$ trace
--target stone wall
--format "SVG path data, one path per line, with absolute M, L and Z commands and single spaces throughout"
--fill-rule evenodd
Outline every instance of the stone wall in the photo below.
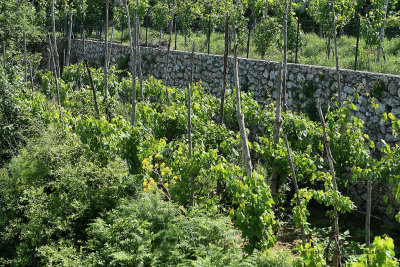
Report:
M 363 72 L 357 72 L 349 70 L 340 70 L 343 84 L 342 99 L 353 98 L 356 90 L 360 96 L 356 102 L 357 109 L 356 114 L 366 122 L 366 131 L 374 141 L 384 139 L 388 142 L 393 143 L 398 142 L 400 139 L 392 136 L 390 122 L 380 122 L 381 112 L 392 112 L 396 117 L 400 117 L 400 76 Z M 316 116 L 315 101 L 319 97 L 324 105 L 333 104 L 332 100 L 337 99 L 336 78 L 335 69 L 326 67 L 295 64 L 288 64 L 287 88 L 288 92 L 288 104 L 289 108 L 307 113 L 312 117 Z M 239 58 L 240 83 L 243 90 L 253 92 L 256 100 L 260 103 L 271 101 L 271 95 L 275 98 L 278 76 L 278 62 Z M 203 85 L 208 87 L 210 92 L 218 96 L 222 87 L 223 56 L 196 53 L 194 64 L 194 81 L 202 81 Z M 171 51 L 168 85 L 182 88 L 187 86 L 191 76 L 191 53 L 182 51 Z M 141 51 L 143 62 L 143 73 L 145 77 L 153 76 L 158 79 L 165 79 L 166 50 L 153 48 L 142 47 Z M 87 39 L 86 44 L 87 57 L 90 63 L 99 66 L 103 65 L 104 55 L 104 43 Z M 113 63 L 120 62 L 120 66 L 129 63 L 129 46 L 122 45 L 114 43 L 111 48 Z M 72 40 L 71 63 L 76 62 L 82 58 L 82 40 Z M 368 99 L 367 93 L 375 97 L 376 101 L 379 105 L 377 112 L 372 109 Z M 229 58 L 229 82 L 233 85 L 233 59 Z

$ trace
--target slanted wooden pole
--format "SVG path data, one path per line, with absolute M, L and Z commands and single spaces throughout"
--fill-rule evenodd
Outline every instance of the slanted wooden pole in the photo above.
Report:
M 113 43 L 114 39 L 113 41 L 114 33 L 114 27 L 112 27 L 111 36 L 109 44 L 109 55 L 108 59 L 109 67 L 111 66 L 111 57 L 113 53 Z
M 302 207 L 297 180 L 293 162 L 290 149 L 288 140 L 286 135 L 283 135 L 286 147 L 288 154 L 289 161 L 292 174 L 292 182 L 294 186 L 297 198 L 297 204 L 299 207 L 301 213 L 302 211 Z M 304 221 L 301 222 L 302 243 L 303 248 L 305 248 L 306 241 L 305 228 Z
M 137 31 L 136 29 L 137 35 L 137 39 L 136 37 L 137 42 L 136 45 L 136 49 L 138 57 L 138 69 L 140 88 L 141 99 L 143 102 L 144 98 L 143 80 L 142 65 L 142 58 L 140 46 L 140 24 L 139 17 L 137 14 L 136 19 L 136 23 Z
M 225 32 L 225 44 L 224 59 L 223 80 L 223 84 L 221 98 L 220 115 L 219 122 L 222 124 L 224 120 L 224 113 L 225 97 L 228 75 L 227 77 L 228 71 L 228 66 L 229 46 L 229 27 L 230 15 L 228 11 L 226 15 Z
M 326 125 L 323 113 L 322 114 L 321 103 L 319 99 L 317 101 L 317 106 L 323 129 L 323 139 L 325 147 L 325 148 L 328 158 L 330 168 L 330 172 L 332 179 L 332 183 L 334 192 L 337 193 L 338 191 L 336 180 L 336 176 L 334 166 L 334 160 L 331 152 L 330 145 L 326 129 Z M 340 264 L 340 254 L 339 235 L 339 231 L 338 210 L 338 206 L 336 202 L 333 204 L 334 208 L 334 231 L 335 247 L 335 251 L 333 261 L 333 266 L 336 267 Z
M 48 34 L 49 46 L 51 58 L 53 69 L 53 73 L 55 78 L 56 92 L 56 98 L 59 110 L 59 115 L 60 121 L 62 118 L 62 114 L 60 98 L 60 94 L 58 80 L 58 76 L 55 61 L 55 59 L 53 47 L 50 34 Z
M 355 56 L 354 71 L 357 71 L 358 63 L 359 44 L 360 36 L 360 30 L 361 19 L 359 15 L 358 19 L 357 32 L 356 50 Z
M 92 88 L 94 99 L 95 108 L 97 117 L 97 119 L 100 119 L 100 112 L 97 100 L 97 94 L 96 89 L 94 85 L 91 73 L 90 67 L 89 67 L 87 59 L 85 57 L 84 62 L 85 66 L 87 71 L 90 83 L 90 84 Z
M 72 32 L 73 24 L 73 13 L 71 9 L 70 14 L 69 25 L 68 40 L 67 53 L 66 57 L 66 61 L 65 66 L 69 66 L 70 65 L 70 61 L 71 45 Z
M 287 36 L 288 30 L 287 26 L 288 18 L 288 4 L 287 0 L 285 0 L 285 4 L 284 21 L 284 47 L 283 74 L 283 79 L 282 83 L 283 91 L 283 107 L 284 111 L 287 111 L 287 85 L 286 87 L 287 79 L 287 55 L 288 45 Z
M 195 44 L 193 41 L 193 44 L 191 56 L 191 70 L 190 83 L 193 84 L 194 82 L 194 62 L 195 48 Z
M 234 40 L 234 79 L 235 83 L 236 95 L 237 117 L 242 141 L 244 158 L 246 169 L 247 176 L 252 177 L 252 165 L 250 153 L 248 143 L 246 130 L 245 126 L 244 115 L 242 112 L 241 107 L 241 98 L 239 78 L 238 55 L 237 57 L 238 44 L 236 40 L 235 31 L 236 33 L 236 29 L 234 26 L 234 32 L 233 32 L 235 37 Z

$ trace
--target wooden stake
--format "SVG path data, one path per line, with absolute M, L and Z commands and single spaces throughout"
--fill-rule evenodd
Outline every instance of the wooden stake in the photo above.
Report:
M 88 75 L 90 83 L 92 88 L 94 99 L 95 107 L 97 118 L 98 119 L 100 119 L 100 113 L 98 104 L 97 99 L 97 94 L 96 89 L 94 85 L 92 77 L 90 68 L 88 64 L 88 62 L 86 58 L 84 58 L 84 62 Z
M 339 108 L 341 105 L 341 76 L 339 66 L 339 60 L 337 46 L 337 41 L 336 26 L 336 22 L 334 5 L 334 1 L 332 0 L 331 0 L 332 10 L 332 19 L 333 31 L 334 41 L 335 51 L 336 65 L 337 83 L 338 92 L 338 96 Z
M 228 11 L 226 15 L 225 32 L 225 42 L 224 61 L 223 80 L 223 85 L 221 98 L 220 115 L 219 122 L 222 124 L 224 120 L 224 113 L 225 97 L 228 75 L 227 77 L 228 71 L 228 66 L 229 46 L 229 27 L 230 15 Z
M 111 38 L 109 44 L 109 55 L 108 59 L 109 67 L 111 66 L 111 57 L 113 53 L 113 43 L 114 31 L 114 27 L 112 27 Z
M 191 56 L 191 70 L 190 83 L 193 84 L 194 82 L 194 64 L 195 48 L 195 44 L 193 41 L 193 44 Z
M 58 82 L 58 78 L 57 71 L 56 67 L 54 54 L 53 47 L 50 34 L 48 34 L 49 46 L 51 58 L 53 69 L 53 73 L 55 78 L 56 92 L 57 103 L 59 108 L 59 113 L 60 121 L 62 118 L 62 114 L 60 98 L 60 94 Z
M 70 14 L 69 25 L 68 40 L 67 53 L 65 66 L 69 66 L 70 65 L 70 61 L 71 43 L 72 34 L 73 20 L 73 13 L 71 9 Z
M 134 126 L 136 122 L 136 62 L 134 58 L 135 58 L 136 52 L 134 49 L 134 40 L 133 42 L 131 23 L 128 4 L 127 5 L 127 0 L 124 0 L 123 2 L 125 6 L 127 15 L 128 25 L 128 29 L 130 45 L 131 59 L 131 64 L 132 84 L 132 113 L 131 124 Z
M 108 61 L 109 57 L 108 52 L 109 54 L 108 45 L 108 34 L 109 14 L 109 0 L 107 0 L 106 3 L 106 13 L 105 32 L 105 41 L 104 45 L 105 47 L 104 66 L 104 80 L 105 88 L 104 86 L 105 92 L 105 111 L 107 119 L 109 122 L 111 119 L 111 114 L 109 113 L 108 104 L 108 94 L 109 96 L 108 87 L 108 69 L 109 65 Z
M 296 192 L 297 198 L 297 205 L 298 205 L 301 213 L 302 209 L 302 206 L 300 198 L 297 180 L 293 162 L 290 149 L 288 140 L 286 135 L 283 136 L 288 154 L 289 161 L 292 173 L 292 182 L 294 186 Z M 305 228 L 304 221 L 302 221 L 301 229 L 302 235 L 302 245 L 304 249 L 305 247 L 306 241 L 305 232 Z
M 248 143 L 247 136 L 244 119 L 244 116 L 241 110 L 241 98 L 240 91 L 239 76 L 239 72 L 237 52 L 238 43 L 237 43 L 235 34 L 236 30 L 235 26 L 234 28 L 234 32 L 233 33 L 235 38 L 234 39 L 234 77 L 236 93 L 236 95 L 237 117 L 242 141 L 244 158 L 246 168 L 246 172 L 249 177 L 252 177 L 252 166 L 250 153 Z
M 334 192 L 338 192 L 334 167 L 334 162 L 335 162 L 331 153 L 330 145 L 326 129 L 325 119 L 324 118 L 321 107 L 321 103 L 319 99 L 317 101 L 317 106 L 321 121 L 321 122 L 323 129 L 323 139 L 325 147 L 325 148 L 328 158 L 330 169 L 330 173 L 332 177 L 332 181 L 333 187 Z M 334 206 L 334 230 L 335 246 L 335 250 L 333 262 L 333 266 L 336 267 L 339 265 L 340 259 L 339 233 L 338 210 L 337 203 L 335 201 Z
M 379 35 L 380 43 L 378 47 L 377 60 L 377 61 L 379 64 L 381 55 L 383 49 L 384 37 L 385 28 L 386 22 L 386 18 L 388 10 L 388 0 L 385 0 L 385 5 L 384 9 L 385 9 L 384 17 L 381 24 L 380 37 Z
M 284 51 L 283 70 L 283 81 L 282 85 L 283 89 L 283 107 L 284 111 L 287 111 L 287 90 L 286 86 L 287 78 L 287 36 L 288 30 L 287 26 L 288 16 L 288 4 L 287 0 L 285 0 L 285 4 L 284 21 Z
M 369 248 L 370 246 L 370 227 L 371 213 L 371 209 L 372 183 L 371 178 L 372 177 L 368 178 L 367 187 L 367 196 L 366 211 L 365 230 L 365 239 L 366 247 Z
M 27 33 L 23 32 L 24 51 L 24 81 L 27 86 L 28 79 L 27 81 L 27 49 L 26 34 Z
M 276 115 L 274 127 L 274 134 L 273 139 L 276 146 L 279 144 L 280 133 L 282 124 L 281 104 L 282 100 L 281 97 L 282 93 L 283 67 L 283 63 L 281 63 L 278 68 L 279 76 L 276 104 Z M 278 172 L 274 163 L 272 164 L 271 185 L 271 193 L 273 197 L 277 194 L 279 187 L 279 181 Z
M 140 24 L 139 17 L 137 14 L 136 19 L 136 24 L 137 28 L 136 33 L 137 31 L 137 36 L 136 41 L 137 39 L 136 48 L 138 56 L 138 67 L 139 77 L 140 87 L 141 99 L 143 102 L 144 98 L 143 82 L 142 63 L 142 58 L 140 46 Z
M 54 55 L 55 59 L 56 68 L 57 76 L 60 77 L 60 71 L 59 56 L 57 46 L 56 25 L 55 27 L 55 15 L 54 0 L 52 0 L 51 12 L 52 20 L 53 38 Z
M 165 81 L 164 83 L 166 87 L 166 93 L 168 104 L 169 105 L 170 105 L 170 101 L 168 87 L 169 69 L 170 54 L 172 37 L 173 25 L 174 18 L 176 6 L 176 0 L 174 0 L 174 4 L 172 14 L 172 16 L 169 27 L 169 38 L 167 54 L 167 60 L 165 71 Z
M 30 72 L 30 78 L 32 93 L 34 90 L 34 85 L 33 74 L 33 70 L 32 65 L 30 60 L 28 60 Z
M 3 41 L 3 66 L 5 71 L 6 69 L 6 64 L 7 66 L 6 61 L 6 43 L 7 42 Z
M 189 83 L 187 92 L 188 94 L 188 143 L 189 155 L 189 159 L 192 160 L 193 158 L 192 146 L 192 142 L 191 121 L 191 84 Z M 195 186 L 194 177 L 192 173 L 191 174 L 191 191 L 190 206 L 194 206 L 195 203 L 194 198 L 195 190 Z

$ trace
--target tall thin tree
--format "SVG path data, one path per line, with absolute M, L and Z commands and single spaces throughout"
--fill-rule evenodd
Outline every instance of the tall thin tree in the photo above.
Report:
M 237 57 L 238 50 L 238 44 L 236 40 L 236 28 L 234 25 L 234 32 L 233 30 L 234 38 L 234 78 L 236 93 L 236 110 L 239 127 L 242 141 L 243 151 L 245 164 L 246 168 L 246 172 L 249 177 L 252 177 L 252 165 L 250 153 L 248 143 L 246 130 L 245 126 L 244 115 L 241 109 L 241 94 L 239 78 L 238 55 Z
M 228 58 L 229 48 L 228 50 L 229 42 L 229 29 L 230 15 L 228 11 L 226 15 L 225 30 L 225 42 L 224 59 L 223 80 L 223 84 L 221 98 L 220 115 L 219 122 L 222 124 L 224 120 L 224 114 L 225 96 L 227 84 L 228 74 Z

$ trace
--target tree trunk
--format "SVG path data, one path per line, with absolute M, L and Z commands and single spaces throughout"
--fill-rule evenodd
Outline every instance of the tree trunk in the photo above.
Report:
M 287 111 L 287 93 L 286 89 L 287 75 L 287 52 L 288 48 L 287 41 L 288 27 L 287 29 L 288 15 L 288 4 L 287 0 L 285 0 L 285 4 L 284 21 L 284 60 L 283 65 L 284 63 L 283 70 L 283 81 L 282 85 L 283 93 L 283 107 L 284 111 Z
M 317 106 L 323 129 L 323 136 L 325 148 L 328 158 L 330 169 L 330 173 L 332 177 L 332 178 L 333 189 L 336 194 L 338 191 L 334 167 L 334 160 L 332 155 L 331 152 L 329 141 L 326 129 L 325 119 L 324 118 L 321 107 L 321 103 L 318 99 L 317 104 Z M 339 231 L 338 210 L 338 206 L 336 202 L 334 204 L 334 230 L 335 246 L 335 250 L 333 262 L 333 266 L 336 267 L 340 264 L 340 256 L 339 235 Z
M 367 184 L 367 195 L 366 212 L 365 231 L 365 239 L 366 247 L 369 248 L 370 246 L 370 228 L 371 210 L 371 201 L 372 185 L 371 178 L 369 178 Z
M 380 43 L 378 47 L 377 60 L 378 64 L 380 61 L 381 54 L 383 49 L 384 38 L 384 34 L 386 22 L 387 13 L 388 9 L 388 0 L 385 0 L 385 9 L 384 18 L 381 24 L 380 37 L 379 35 Z
M 225 42 L 224 61 L 223 80 L 223 85 L 221 98 L 220 115 L 220 123 L 223 124 L 224 120 L 224 114 L 225 96 L 227 83 L 228 75 L 228 56 L 229 36 L 229 27 L 230 15 L 228 11 L 226 15 L 225 34 Z
M 71 44 L 72 33 L 73 23 L 73 13 L 71 10 L 70 15 L 69 25 L 68 40 L 67 53 L 65 66 L 69 66 L 70 64 L 70 60 Z
M 290 149 L 287 137 L 286 135 L 283 135 L 288 155 L 290 165 L 292 173 L 292 180 L 297 196 L 297 204 L 299 207 L 300 211 L 302 211 L 302 207 L 300 198 L 297 180 L 294 167 L 293 161 L 291 155 Z M 304 221 L 302 221 L 301 229 L 302 235 L 302 245 L 304 249 L 305 247 L 306 240 L 305 235 L 305 228 Z
M 281 97 L 282 93 L 283 67 L 283 63 L 281 63 L 278 68 L 279 76 L 278 89 L 276 103 L 276 117 L 274 125 L 274 133 L 273 140 L 276 147 L 279 143 L 280 134 L 282 123 L 281 104 L 282 100 Z M 279 181 L 278 172 L 274 163 L 272 164 L 271 185 L 271 192 L 273 197 L 276 195 L 279 189 Z
M 54 0 L 52 0 L 51 12 L 52 20 L 53 38 L 54 53 L 56 68 L 57 76 L 60 77 L 60 71 L 59 56 L 57 46 L 56 28 L 55 25 L 55 13 Z
M 127 21 L 128 27 L 129 39 L 130 43 L 131 61 L 131 65 L 132 85 L 132 113 L 131 124 L 134 126 L 136 122 L 136 60 L 134 59 L 136 56 L 136 51 L 134 51 L 134 44 L 135 44 L 133 40 L 132 33 L 131 23 L 128 4 L 127 5 L 127 0 L 123 0 L 126 9 L 127 17 L 128 23 Z
M 341 105 L 341 76 L 339 66 L 339 59 L 337 47 L 337 43 L 336 24 L 335 13 L 334 4 L 333 0 L 331 0 L 332 10 L 332 20 L 333 30 L 334 42 L 335 50 L 336 66 L 337 84 L 338 92 L 338 96 L 339 108 Z
M 26 86 L 28 81 L 27 78 L 27 47 L 26 34 L 27 33 L 23 32 L 24 51 L 24 81 Z
M 192 142 L 191 121 L 191 84 L 189 83 L 187 92 L 188 94 L 188 141 L 189 159 L 192 160 L 193 158 L 192 146 Z M 195 203 L 194 198 L 195 188 L 194 177 L 192 173 L 191 174 L 191 189 L 190 206 L 194 206 Z
M 240 93 L 239 74 L 238 60 L 237 53 L 237 49 L 238 45 L 236 41 L 236 37 L 235 35 L 236 29 L 234 26 L 234 31 L 233 33 L 235 37 L 234 40 L 234 78 L 236 93 L 236 95 L 237 117 L 242 141 L 244 158 L 246 168 L 246 172 L 249 177 L 252 177 L 252 166 L 249 148 L 247 138 L 246 128 L 245 127 L 244 116 L 241 110 L 241 97 Z
M 97 99 L 97 94 L 96 89 L 94 85 L 91 73 L 90 67 L 89 67 L 87 59 L 85 57 L 84 62 L 85 66 L 87 71 L 90 83 L 90 84 L 92 88 L 94 99 L 95 108 L 97 117 L 97 119 L 100 119 L 100 113 L 98 104 Z
M 109 0 L 107 0 L 106 3 L 106 13 L 105 32 L 105 41 L 104 45 L 105 47 L 104 66 L 104 79 L 105 99 L 105 111 L 107 119 L 109 122 L 111 119 L 111 114 L 109 113 L 108 104 L 108 94 L 109 96 L 108 87 L 108 65 L 109 67 L 108 61 L 109 57 L 108 52 L 109 54 L 108 45 L 108 33 L 109 13 Z
M 50 34 L 48 34 L 49 46 L 51 58 L 52 59 L 53 73 L 55 78 L 56 92 L 57 102 L 59 110 L 59 115 L 60 121 L 62 118 L 62 113 L 61 108 L 60 95 L 58 81 L 57 71 L 56 67 L 54 54 L 53 47 L 51 39 Z
M 170 23 L 169 28 L 169 38 L 167 54 L 165 73 L 165 81 L 164 83 L 166 87 L 166 93 L 168 105 L 170 105 L 170 101 L 168 87 L 169 69 L 170 54 L 172 38 L 173 24 L 175 12 L 176 4 L 176 0 L 174 0 L 174 4 L 172 14 Z

